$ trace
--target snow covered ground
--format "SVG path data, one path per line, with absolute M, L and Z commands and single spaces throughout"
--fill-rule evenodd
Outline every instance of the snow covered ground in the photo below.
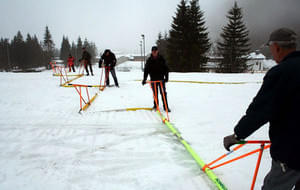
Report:
M 151 190 L 181 190 L 185 189 L 194 190 L 205 190 L 216 189 L 213 183 L 208 179 L 185 149 L 163 124 L 155 111 L 135 111 L 125 112 L 108 110 L 128 108 L 153 107 L 152 93 L 149 86 L 142 86 L 140 81 L 143 75 L 140 69 L 140 63 L 127 62 L 119 66 L 130 67 L 130 72 L 117 72 L 120 88 L 110 87 L 101 92 L 89 108 L 79 115 L 79 97 L 74 88 L 64 88 L 59 86 L 59 77 L 52 77 L 52 71 L 36 73 L 0 73 L 0 86 L 1 90 L 0 109 L 0 189 L 9 190 L 21 189 L 26 190 L 53 190 L 92 190 L 96 189 L 107 190 Z M 184 137 L 203 160 L 208 163 L 226 152 L 223 146 L 223 137 L 232 133 L 234 126 L 242 115 L 260 87 L 264 74 L 224 74 L 202 73 L 170 73 L 170 80 L 202 81 L 217 82 L 248 82 L 244 84 L 203 84 L 168 82 L 167 87 L 169 105 L 172 111 L 169 115 L 171 123 L 181 132 Z M 256 154 L 228 165 L 215 169 L 215 173 L 230 190 L 250 189 L 253 174 L 257 158 Z M 264 178 L 270 167 L 271 158 L 267 149 L 263 155 L 262 161 L 255 188 L 260 189 Z M 84 76 L 71 83 L 95 85 L 99 84 L 101 70 L 94 66 L 95 76 Z M 268 140 L 268 126 L 264 126 L 248 139 Z M 258 148 L 258 145 L 247 145 L 231 157 L 239 155 L 244 152 Z M 95 94 L 98 89 L 90 89 L 90 95 Z

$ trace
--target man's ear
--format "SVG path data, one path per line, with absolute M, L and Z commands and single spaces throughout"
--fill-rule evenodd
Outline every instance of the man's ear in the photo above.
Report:
M 274 43 L 275 49 L 277 53 L 279 53 L 281 49 L 277 43 Z

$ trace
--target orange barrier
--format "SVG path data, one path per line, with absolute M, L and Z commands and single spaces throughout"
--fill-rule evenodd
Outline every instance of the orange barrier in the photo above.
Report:
M 100 67 L 102 68 L 102 71 L 100 77 L 100 83 L 99 90 L 102 91 L 106 88 L 106 82 L 109 76 L 110 68 L 111 67 L 105 66 Z M 103 84 L 104 85 L 100 85 L 102 84 L 102 80 L 104 77 Z M 104 72 L 104 76 L 103 78 L 103 74 Z
M 230 163 L 243 158 L 251 155 L 257 152 L 259 152 L 258 160 L 257 161 L 255 170 L 254 175 L 252 180 L 251 189 L 252 190 L 254 189 L 255 184 L 257 176 L 261 161 L 262 155 L 264 150 L 270 148 L 270 141 L 241 141 L 239 145 L 237 146 L 232 150 L 213 161 L 203 167 L 202 169 L 204 172 L 206 168 L 208 168 L 212 170 L 219 167 Z M 222 159 L 235 151 L 236 151 L 245 145 L 247 144 L 260 144 L 260 148 L 254 150 L 237 157 L 230 160 L 224 162 L 215 166 L 211 166 Z
M 60 86 L 63 86 L 69 82 L 66 68 L 64 67 L 65 68 L 61 67 L 57 67 L 58 70 L 60 74 L 59 77 L 60 75 Z M 61 82 L 64 81 L 64 83 Z
M 156 90 L 159 88 L 156 88 L 157 83 L 159 83 L 160 87 L 163 97 L 163 99 L 164 103 L 167 116 L 167 121 L 170 121 L 168 113 L 168 109 L 166 100 L 165 93 L 163 87 L 162 81 L 147 81 L 147 83 L 149 83 L 151 88 L 153 92 L 153 96 L 156 106 L 157 109 L 160 115 L 163 116 L 159 108 L 158 101 L 158 92 Z M 165 120 L 162 121 L 165 122 Z M 153 87 L 152 85 L 153 83 Z M 153 88 L 154 86 L 154 90 Z
M 83 111 L 88 107 L 98 94 L 96 92 L 96 94 L 91 100 L 90 97 L 88 89 L 89 86 L 87 85 L 76 84 L 72 84 L 72 85 L 75 89 L 79 95 L 80 99 L 80 108 L 79 112 Z M 86 94 L 87 100 L 82 96 L 82 87 L 86 89 Z M 85 104 L 83 107 L 83 103 Z
M 81 62 L 78 70 L 78 75 L 84 75 L 84 64 L 82 63 Z
M 51 62 L 48 64 L 50 64 L 53 71 L 53 75 L 57 74 L 56 69 L 56 62 Z
M 53 71 L 53 76 L 60 76 L 61 74 L 60 70 L 61 71 L 64 67 L 62 66 L 58 66 L 55 61 L 48 63 L 50 64 Z
M 101 67 L 102 71 L 101 70 L 100 81 L 99 90 L 102 91 L 105 89 L 106 85 L 106 80 L 103 80 L 103 85 L 101 85 L 102 83 L 103 75 L 105 68 L 106 67 Z

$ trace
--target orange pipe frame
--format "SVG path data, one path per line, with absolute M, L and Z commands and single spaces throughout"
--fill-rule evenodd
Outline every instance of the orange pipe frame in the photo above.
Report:
M 259 152 L 258 160 L 257 161 L 255 170 L 254 175 L 252 180 L 251 189 L 252 190 L 254 189 L 255 184 L 257 176 L 261 161 L 262 155 L 264 150 L 270 148 L 270 141 L 241 141 L 239 145 L 237 146 L 232 150 L 218 158 L 210 163 L 205 165 L 202 169 L 203 170 L 204 170 L 208 167 L 212 170 L 219 167 L 230 163 L 243 158 L 251 155 L 257 152 Z M 232 159 L 224 162 L 215 166 L 211 167 L 210 166 L 220 160 L 227 156 L 233 152 L 239 149 L 246 144 L 259 144 L 262 146 L 258 149 L 256 149 L 247 153 Z M 267 144 L 269 145 L 264 145 Z
M 78 74 L 84 74 L 84 67 L 82 63 L 80 63 L 79 70 L 78 69 Z
M 262 142 L 261 147 L 259 151 L 259 155 L 256 166 L 255 171 L 252 182 L 251 189 L 252 190 L 254 189 L 255 184 L 257 176 L 261 161 L 263 151 L 264 151 L 265 144 L 263 143 Z
M 147 83 L 149 83 L 152 90 L 154 92 L 153 95 L 156 106 L 157 109 L 160 115 L 162 116 L 162 114 L 159 108 L 158 101 L 158 88 L 156 88 L 157 83 L 160 83 L 161 87 L 161 90 L 163 95 L 163 99 L 165 107 L 165 108 L 167 115 L 167 121 L 170 121 L 168 113 L 168 109 L 166 107 L 166 102 L 165 93 L 162 87 L 162 81 L 147 81 Z M 152 86 L 152 84 L 151 86 L 152 82 L 154 85 L 154 91 Z M 163 122 L 165 122 L 164 120 Z
M 62 68 L 61 67 L 57 67 L 58 71 L 59 69 L 60 75 L 60 85 L 62 85 L 62 79 L 66 82 L 69 80 L 65 79 L 64 75 L 62 73 Z
M 105 90 L 104 89 L 104 87 L 101 89 L 102 78 L 103 76 L 104 68 L 102 66 L 102 71 L 100 77 L 100 83 L 99 90 Z M 104 85 L 105 85 L 104 83 L 103 87 Z
M 53 62 L 48 63 L 50 64 L 53 70 L 53 74 L 56 74 L 56 68 L 55 70 L 56 65 L 56 62 L 51 63 Z
M 100 78 L 100 83 L 99 90 L 102 91 L 104 90 L 106 86 L 106 82 L 109 76 L 109 70 L 110 72 L 109 68 L 111 67 L 102 67 L 102 70 Z M 103 81 L 103 85 L 101 85 L 103 76 L 103 72 L 105 74 L 104 78 L 106 79 Z
M 66 84 L 68 81 L 69 81 L 66 68 L 64 67 L 59 67 L 58 65 L 57 69 L 59 70 L 60 74 L 60 85 L 62 85 L 62 80 L 63 78 Z M 65 72 L 65 75 L 63 75 L 62 69 L 64 68 Z
M 163 92 L 163 96 L 165 108 L 168 120 L 169 122 L 169 118 L 168 111 L 169 111 L 167 107 L 167 103 L 164 90 L 163 91 L 163 86 L 161 81 L 160 80 L 160 85 Z
M 78 93 L 80 97 L 80 104 L 80 108 L 82 108 L 82 102 L 81 101 L 83 101 L 86 105 L 87 103 L 82 96 L 81 89 L 82 86 L 80 85 L 77 86 L 76 84 L 74 87 Z M 79 87 L 79 90 L 76 88 Z

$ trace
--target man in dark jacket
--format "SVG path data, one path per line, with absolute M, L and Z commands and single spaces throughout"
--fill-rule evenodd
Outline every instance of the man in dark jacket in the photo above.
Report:
M 270 38 L 267 44 L 269 47 L 274 59 L 278 63 L 266 73 L 262 86 L 259 91 L 248 108 L 245 114 L 234 128 L 234 134 L 224 138 L 224 146 L 228 151 L 231 146 L 238 143 L 240 139 L 245 139 L 263 125 L 269 122 L 269 135 L 271 143 L 270 151 L 272 159 L 272 166 L 270 171 L 264 179 L 263 190 L 291 190 L 300 179 L 300 150 L 299 152 L 300 142 L 299 138 L 300 132 L 300 118 L 299 114 L 300 104 L 300 52 L 296 50 L 296 32 L 286 28 L 281 28 L 271 33 Z
M 85 47 L 83 47 L 82 50 L 83 50 L 82 57 L 80 60 L 83 61 L 84 65 L 87 75 L 88 77 L 89 75 L 88 66 L 89 66 L 91 74 L 93 77 L 93 72 L 91 62 L 91 56 L 89 52 L 87 51 Z
M 170 112 L 172 112 L 171 111 L 168 106 L 167 98 L 167 94 L 165 86 L 165 83 L 168 82 L 168 77 L 169 69 L 164 58 L 159 54 L 157 46 L 153 46 L 152 49 L 151 55 L 147 60 L 144 71 L 144 77 L 142 82 L 143 86 L 145 84 L 149 73 L 150 75 L 150 80 L 153 81 L 161 81 L 162 83 L 162 89 L 160 83 L 156 83 L 156 85 L 153 84 L 155 83 L 151 83 L 152 89 L 155 96 L 156 101 L 157 99 L 157 104 L 159 103 L 157 93 L 158 95 L 158 88 L 159 88 L 162 100 L 164 104 L 164 110 Z M 153 109 L 154 109 L 158 108 L 156 106 L 155 99 Z M 163 96 L 163 92 L 165 96 L 165 102 Z
M 111 73 L 114 80 L 115 86 L 118 87 L 120 87 L 119 86 L 115 70 L 116 63 L 117 61 L 114 53 L 112 52 L 108 49 L 106 49 L 101 57 L 99 61 L 99 68 L 100 68 L 104 60 L 105 72 L 105 76 L 106 86 L 109 86 L 109 72 Z

